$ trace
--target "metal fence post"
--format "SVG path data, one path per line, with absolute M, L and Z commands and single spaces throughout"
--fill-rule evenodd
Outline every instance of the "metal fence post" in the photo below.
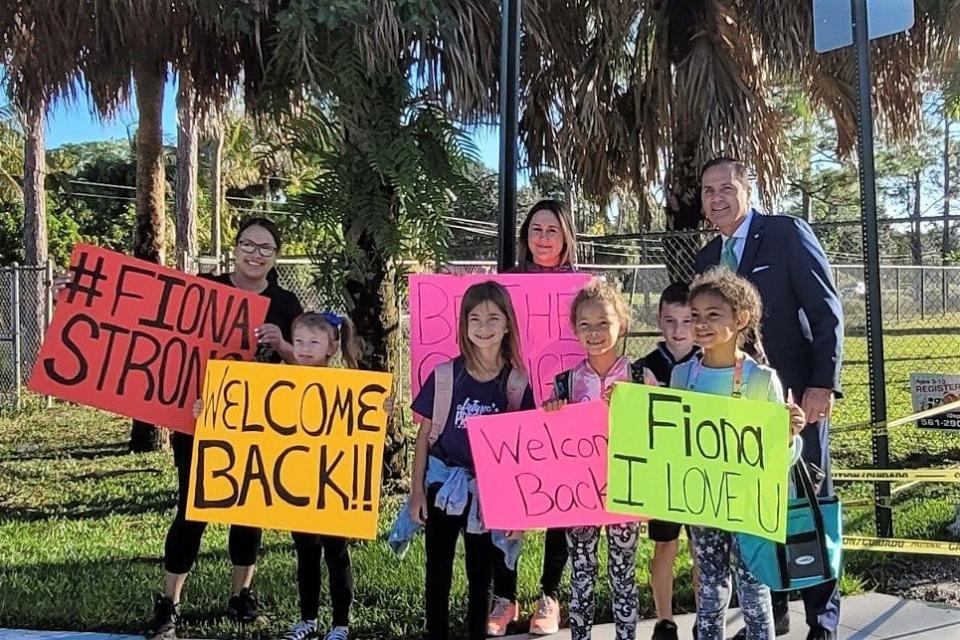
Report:
M 901 285 L 900 280 L 901 268 L 898 266 L 894 266 L 895 278 L 895 311 L 896 323 L 900 325 L 900 289 Z
M 920 312 L 921 320 L 925 320 L 925 270 L 922 266 L 919 267 L 920 273 Z
M 21 314 L 20 303 L 20 265 L 15 261 L 11 266 L 12 290 L 11 296 L 12 310 L 11 332 L 13 357 L 15 405 L 15 410 L 19 411 L 21 407 L 22 360 L 21 330 L 20 323 Z
M 40 339 L 41 347 L 44 338 L 46 334 L 46 330 L 52 323 L 54 304 L 54 290 L 53 286 L 54 276 L 54 265 L 53 260 L 48 258 L 45 269 L 45 305 L 44 332 Z M 45 401 L 46 408 L 49 409 L 53 407 L 53 396 L 47 395 Z
M 947 273 L 945 267 L 941 265 L 941 291 L 942 313 L 944 315 L 946 314 L 947 292 L 947 286 L 946 281 Z

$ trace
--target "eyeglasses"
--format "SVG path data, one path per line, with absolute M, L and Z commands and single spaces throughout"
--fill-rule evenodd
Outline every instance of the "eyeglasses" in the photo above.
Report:
M 247 240 L 242 240 L 238 242 L 237 246 L 243 253 L 250 254 L 256 252 L 262 257 L 269 258 L 274 257 L 277 253 L 277 248 L 268 244 L 259 244 L 251 242 Z

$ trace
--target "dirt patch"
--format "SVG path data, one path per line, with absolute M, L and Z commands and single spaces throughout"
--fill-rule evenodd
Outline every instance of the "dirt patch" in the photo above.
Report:
M 878 591 L 910 599 L 949 604 L 960 607 L 960 558 L 919 556 L 891 559 L 868 569 L 863 572 L 867 578 L 875 583 Z

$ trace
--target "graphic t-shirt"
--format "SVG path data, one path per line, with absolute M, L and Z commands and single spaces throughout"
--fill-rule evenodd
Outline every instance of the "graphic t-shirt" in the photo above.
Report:
M 495 379 L 485 382 L 478 381 L 467 371 L 462 356 L 453 360 L 453 389 L 452 402 L 446 425 L 438 439 L 431 448 L 430 453 L 448 465 L 473 469 L 473 462 L 466 430 L 466 419 L 471 417 L 504 412 L 508 406 L 506 387 L 511 367 L 505 366 Z M 431 372 L 412 404 L 412 411 L 428 419 L 432 419 L 435 390 L 435 375 Z M 519 410 L 530 410 L 536 407 L 529 384 L 525 389 Z

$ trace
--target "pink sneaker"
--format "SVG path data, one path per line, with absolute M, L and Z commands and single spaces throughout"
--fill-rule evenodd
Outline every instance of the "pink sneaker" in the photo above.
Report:
M 510 622 L 516 621 L 518 617 L 518 607 L 516 603 L 504 598 L 493 596 L 491 603 L 491 610 L 488 620 L 487 631 L 487 635 L 491 637 L 501 637 L 505 635 Z
M 533 635 L 547 635 L 559 632 L 560 612 L 560 608 L 558 602 L 551 597 L 544 595 L 539 599 L 537 611 L 531 619 L 529 633 Z

